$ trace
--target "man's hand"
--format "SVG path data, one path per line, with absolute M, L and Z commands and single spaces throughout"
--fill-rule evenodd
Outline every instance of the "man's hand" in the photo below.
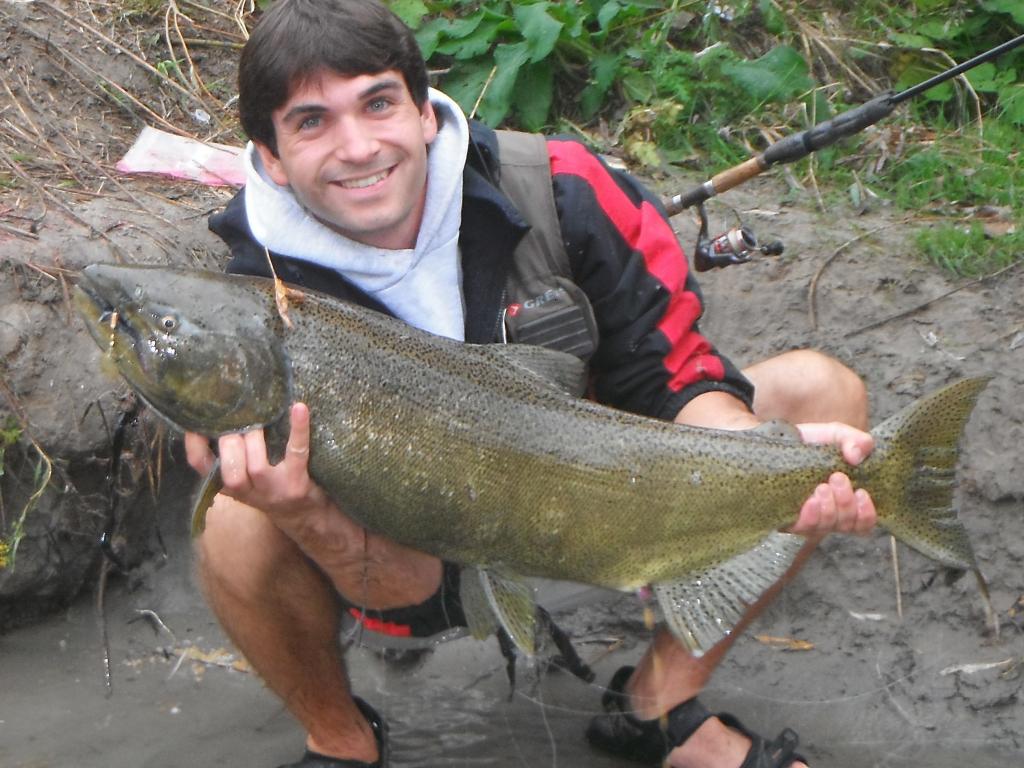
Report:
M 263 429 L 222 436 L 218 442 L 221 475 L 224 487 L 222 492 L 246 504 L 259 508 L 275 520 L 331 504 L 326 495 L 308 474 L 310 419 L 308 407 L 301 403 L 295 403 L 290 410 L 290 432 L 283 459 L 276 465 L 270 465 Z M 205 437 L 188 432 L 185 436 L 186 455 L 190 465 L 200 473 L 208 473 L 214 463 L 214 456 Z
M 796 523 L 787 532 L 819 537 L 830 532 L 843 532 L 865 534 L 874 527 L 877 517 L 873 501 L 865 490 L 859 489 L 855 492 L 847 475 L 836 471 L 826 482 L 818 486 L 813 494 L 802 506 Z M 680 411 L 675 420 L 679 424 L 733 430 L 755 429 L 763 420 L 748 410 L 740 400 L 724 392 L 707 392 L 693 399 Z M 826 423 L 808 423 L 796 425 L 805 444 L 831 444 L 837 446 L 848 463 L 855 466 L 865 459 L 875 445 L 871 434 L 842 423 L 830 422 Z
M 797 522 L 787 530 L 793 533 L 811 535 L 838 532 L 866 534 L 874 527 L 877 517 L 874 504 L 866 490 L 862 489 L 853 490 L 849 477 L 841 472 L 831 474 L 828 483 L 819 484 L 812 496 L 802 505 Z M 843 457 L 849 464 L 856 466 L 869 455 L 874 446 L 874 440 L 870 434 L 844 424 L 834 422 L 802 424 L 796 425 L 804 442 L 811 444 L 830 444 L 838 447 Z

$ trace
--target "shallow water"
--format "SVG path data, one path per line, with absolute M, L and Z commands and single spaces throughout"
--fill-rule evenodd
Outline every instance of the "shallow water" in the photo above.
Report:
M 0 767 L 9 768 L 175 768 L 179 766 L 274 766 L 297 759 L 303 739 L 298 727 L 252 674 L 230 668 L 229 647 L 184 576 L 178 585 L 161 593 L 111 591 L 108 614 L 112 654 L 112 695 L 105 696 L 102 648 L 91 596 L 50 621 L 0 637 Z M 587 721 L 599 707 L 601 685 L 620 664 L 635 661 L 642 647 L 628 636 L 620 649 L 608 650 L 618 630 L 582 636 L 581 654 L 597 661 L 598 683 L 588 685 L 563 673 L 549 673 L 539 682 L 530 669 L 520 668 L 520 681 L 511 700 L 503 662 L 495 643 L 461 639 L 439 647 L 414 669 L 397 668 L 362 648 L 349 653 L 353 687 L 383 714 L 391 727 L 392 764 L 396 767 L 486 766 L 495 768 L 581 766 L 608 768 L 624 764 L 591 750 L 582 735 Z M 902 700 L 893 685 L 879 687 L 874 680 L 848 679 L 844 695 L 805 676 L 809 686 L 800 698 L 778 688 L 766 664 L 759 670 L 738 666 L 724 670 L 703 698 L 710 707 L 737 711 L 751 727 L 772 735 L 787 724 L 800 732 L 815 767 L 950 768 L 966 765 L 988 768 L 1024 765 L 1024 751 L 1012 740 L 966 741 L 938 721 L 913 720 L 916 704 Z M 175 638 L 136 618 L 136 607 L 161 604 L 159 614 Z M 849 674 L 849 662 L 836 658 L 836 677 Z M 195 657 L 178 662 L 181 651 L 196 648 Z M 804 667 L 798 654 L 790 654 L 789 667 Z M 964 714 L 949 711 L 950 723 Z

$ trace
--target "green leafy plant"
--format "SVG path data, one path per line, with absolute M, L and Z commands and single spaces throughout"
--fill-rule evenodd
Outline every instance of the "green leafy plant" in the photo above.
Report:
M 722 40 L 730 32 L 722 11 L 712 11 L 704 0 L 665 3 L 646 0 L 592 0 L 574 3 L 441 0 L 399 0 L 390 6 L 412 26 L 431 67 L 444 73 L 439 85 L 467 111 L 491 125 L 510 124 L 529 130 L 596 124 L 600 119 L 613 126 L 612 134 L 649 166 L 691 157 L 698 147 L 725 148 L 715 135 L 725 126 L 740 122 L 770 104 L 780 105 L 810 93 L 813 87 L 807 63 L 796 49 L 780 40 L 765 46 L 761 56 L 745 57 Z M 761 24 L 778 24 L 780 18 L 768 1 L 734 3 L 734 14 L 755 15 Z
M 27 438 L 38 458 L 33 469 L 32 486 L 33 490 L 17 517 L 11 524 L 7 536 L 0 536 L 0 569 L 14 569 L 17 550 L 24 535 L 24 527 L 27 516 L 39 501 L 49 484 L 53 468 L 51 460 L 39 445 L 32 438 Z M 7 450 L 26 437 L 21 428 L 13 418 L 9 417 L 0 428 L 0 477 L 5 473 Z M 4 509 L 0 503 L 0 513 Z
M 21 430 L 12 419 L 6 419 L 0 427 L 0 477 L 4 476 L 6 452 L 8 448 L 16 444 L 21 434 Z M 5 537 L 0 537 L 0 569 L 6 568 L 13 557 L 11 543 Z
M 867 0 L 861 7 L 860 24 L 872 30 L 886 29 L 887 40 L 898 47 L 898 52 L 891 60 L 891 74 L 895 89 L 901 90 L 921 82 L 958 62 L 965 61 L 1019 35 L 1024 29 L 1024 4 L 1017 0 L 915 0 L 898 4 L 902 9 L 894 9 L 893 4 L 876 0 Z M 970 87 L 980 98 L 986 111 L 1018 125 L 1024 126 L 1024 50 L 1018 48 L 965 74 Z M 963 103 L 963 86 L 950 82 L 926 91 L 916 107 L 934 114 L 938 109 L 948 116 Z

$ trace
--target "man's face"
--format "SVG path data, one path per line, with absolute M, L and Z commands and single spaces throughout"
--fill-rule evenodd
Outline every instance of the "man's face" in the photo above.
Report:
M 324 224 L 352 240 L 389 250 L 414 247 L 425 202 L 427 167 L 427 146 L 436 136 L 438 128 L 434 112 L 428 101 L 420 112 L 399 72 L 391 70 L 376 74 L 347 77 L 324 71 L 293 90 L 285 104 L 271 114 L 279 152 L 276 158 L 264 144 L 255 144 L 265 167 L 275 183 L 290 186 L 299 202 Z

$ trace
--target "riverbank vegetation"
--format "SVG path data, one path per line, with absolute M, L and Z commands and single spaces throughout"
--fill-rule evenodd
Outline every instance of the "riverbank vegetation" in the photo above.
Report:
M 620 154 L 651 171 L 675 165 L 710 175 L 744 160 L 772 142 L 848 110 L 887 90 L 901 91 L 1024 32 L 1024 6 L 1017 0 L 884 0 L 795 2 L 764 0 L 652 2 L 648 0 L 593 0 L 572 3 L 444 0 L 396 0 L 390 4 L 414 29 L 442 88 L 488 124 L 581 134 L 603 151 Z M 937 220 L 918 242 L 929 257 L 962 274 L 978 274 L 997 269 L 1018 258 L 1024 241 L 1024 223 L 1013 210 L 1024 173 L 1020 134 L 1024 127 L 1024 50 L 1023 46 L 922 94 L 874 127 L 793 167 L 791 177 L 814 191 L 822 208 L 845 203 L 857 208 L 882 200 Z

